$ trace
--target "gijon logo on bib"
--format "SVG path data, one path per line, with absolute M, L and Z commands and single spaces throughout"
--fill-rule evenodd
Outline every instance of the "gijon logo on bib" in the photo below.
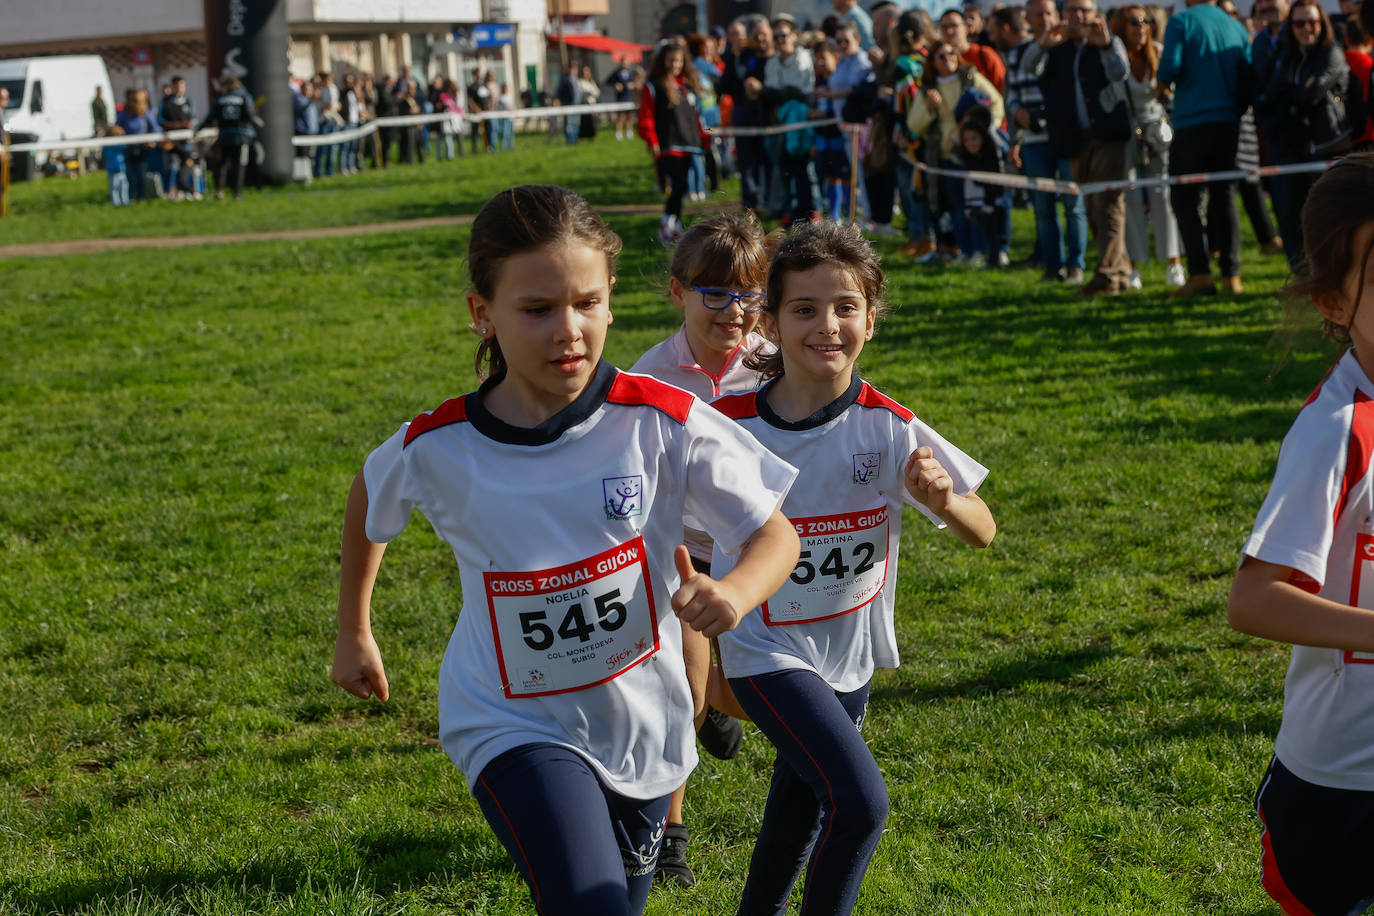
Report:
M 881 453 L 861 453 L 853 455 L 853 480 L 856 484 L 867 485 L 874 481 L 879 474 L 881 459 Z
M 603 488 L 605 516 L 607 520 L 622 520 L 642 515 L 643 508 L 642 493 L 642 475 L 603 478 Z

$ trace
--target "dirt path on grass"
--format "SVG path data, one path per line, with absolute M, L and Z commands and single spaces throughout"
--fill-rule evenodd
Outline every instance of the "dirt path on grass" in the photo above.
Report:
M 65 241 L 0 245 L 0 259 L 41 257 L 111 252 L 135 249 L 192 247 L 258 241 L 276 241 L 327 238 L 465 225 L 473 223 L 474 215 L 445 216 L 344 226 L 305 228 L 229 234 L 138 237 L 96 238 Z M 597 212 L 624 214 L 655 214 L 662 211 L 661 205 L 621 204 L 596 206 Z M 686 206 L 693 211 L 721 209 L 720 202 L 710 202 Z

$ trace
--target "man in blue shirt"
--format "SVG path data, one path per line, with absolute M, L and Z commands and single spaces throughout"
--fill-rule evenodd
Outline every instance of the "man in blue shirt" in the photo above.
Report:
M 831 0 L 833 7 L 842 21 L 852 24 L 857 32 L 861 49 L 866 52 L 875 45 L 873 33 L 873 26 L 871 17 L 863 8 L 858 5 L 857 0 Z
M 1253 90 L 1250 41 L 1245 28 L 1216 6 L 1215 0 L 1188 0 L 1188 8 L 1169 19 L 1157 76 L 1161 88 L 1173 83 L 1174 99 L 1170 173 L 1179 175 L 1235 169 L 1239 115 L 1249 103 Z M 1199 207 L 1203 184 L 1180 184 L 1171 187 L 1171 200 L 1187 259 L 1188 281 L 1171 295 L 1183 296 L 1217 292 L 1211 269 L 1210 251 L 1218 251 L 1223 288 L 1235 294 L 1244 291 L 1239 276 L 1239 234 L 1233 180 L 1206 183 L 1209 197 L 1205 225 Z

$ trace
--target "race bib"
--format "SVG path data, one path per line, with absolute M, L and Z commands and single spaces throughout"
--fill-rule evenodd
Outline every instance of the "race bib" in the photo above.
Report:
M 794 625 L 828 619 L 850 613 L 868 604 L 882 591 L 887 576 L 888 509 L 882 508 L 839 515 L 793 519 L 802 547 L 796 568 L 782 587 L 762 607 L 764 622 L 770 626 Z
M 643 540 L 639 537 L 575 563 L 551 569 L 515 573 L 485 572 L 483 577 L 504 693 L 509 698 L 537 697 L 585 689 L 611 680 L 653 655 L 659 648 L 655 605 L 649 580 Z
M 1351 583 L 1350 605 L 1374 611 L 1374 535 L 1367 533 L 1361 533 L 1356 536 L 1356 541 Z M 1374 664 L 1374 653 L 1357 652 L 1347 650 L 1342 654 L 1345 664 Z

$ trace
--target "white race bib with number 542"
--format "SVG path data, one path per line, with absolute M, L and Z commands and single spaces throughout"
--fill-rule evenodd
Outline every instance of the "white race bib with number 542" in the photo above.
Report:
M 761 608 L 765 622 L 769 626 L 803 624 L 848 614 L 868 604 L 882 591 L 887 576 L 888 511 L 885 506 L 876 509 L 837 515 L 793 519 L 802 547 L 798 563 L 788 580 Z
M 556 568 L 526 572 L 485 572 L 483 577 L 505 696 L 512 698 L 536 697 L 585 689 L 609 681 L 653 655 L 659 647 L 654 599 L 649 581 L 643 539 L 639 537 L 586 559 Z

